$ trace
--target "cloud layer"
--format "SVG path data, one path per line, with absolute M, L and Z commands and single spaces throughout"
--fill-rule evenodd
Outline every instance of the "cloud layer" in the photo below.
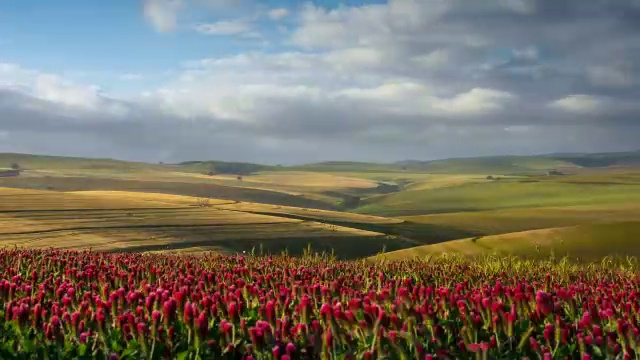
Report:
M 194 24 L 183 18 L 186 9 L 193 6 L 230 6 L 223 1 L 143 0 L 143 17 L 159 32 L 180 31 L 181 24 L 195 36 L 259 38 L 268 40 L 270 46 L 233 54 L 200 59 L 186 59 L 169 82 L 135 96 L 120 97 L 102 92 L 99 87 L 71 83 L 61 77 L 9 64 L 0 64 L 0 150 L 66 153 L 157 161 L 216 159 L 285 163 L 340 159 L 388 161 L 410 158 L 428 159 L 440 157 L 538 153 L 562 151 L 602 151 L 640 148 L 640 68 L 640 3 L 636 0 L 583 1 L 573 0 L 490 0 L 470 3 L 462 0 L 391 0 L 387 3 L 328 9 L 309 3 L 291 9 L 250 6 L 251 14 Z

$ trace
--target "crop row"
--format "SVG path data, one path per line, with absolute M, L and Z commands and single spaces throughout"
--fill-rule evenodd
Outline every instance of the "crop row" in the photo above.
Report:
M 640 278 L 632 263 L 623 268 L 603 265 L 580 266 L 561 263 L 495 259 L 473 262 L 452 258 L 372 264 L 362 261 L 341 262 L 324 257 L 188 256 L 129 254 L 12 249 L 0 251 L 0 359 L 175 359 L 493 359 L 630 359 L 640 357 Z

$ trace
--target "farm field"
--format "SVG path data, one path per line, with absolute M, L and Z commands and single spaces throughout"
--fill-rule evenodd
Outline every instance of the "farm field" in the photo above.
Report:
M 207 250 L 224 252 L 245 251 L 261 244 L 264 250 L 276 252 L 286 249 L 300 254 L 310 241 L 318 249 L 339 251 L 344 258 L 373 255 L 380 251 L 402 250 L 416 246 L 445 246 L 450 242 L 480 236 L 504 235 L 533 230 L 554 230 L 579 226 L 586 232 L 590 225 L 636 221 L 640 216 L 640 173 L 633 153 L 618 155 L 577 156 L 497 157 L 386 164 L 331 162 L 298 166 L 266 166 L 254 164 L 211 162 L 191 162 L 179 164 L 147 164 L 104 159 L 83 159 L 0 154 L 5 163 L 20 162 L 24 172 L 20 176 L 0 178 L 0 211 L 4 244 L 27 244 L 32 247 L 64 243 L 67 248 L 80 249 L 85 246 L 110 251 L 175 251 L 196 253 Z M 229 173 L 207 173 L 219 164 L 253 171 L 241 176 Z M 349 197 L 358 197 L 357 205 L 347 208 L 342 203 Z M 208 208 L 195 207 L 199 198 L 208 198 Z M 566 175 L 546 176 L 554 168 L 562 169 Z M 595 161 L 602 166 L 586 167 L 571 161 L 583 164 Z M 516 242 L 505 242 L 504 252 Z
M 547 259 L 552 256 L 559 258 L 567 256 L 570 260 L 587 261 L 597 261 L 606 256 L 617 257 L 640 257 L 640 248 L 636 245 L 640 235 L 640 222 L 637 217 L 634 221 L 625 221 L 584 225 L 568 227 L 549 228 L 482 237 L 463 239 L 390 252 L 369 258 L 374 261 L 410 259 L 443 254 L 458 254 L 470 257 L 478 257 L 496 254 L 500 256 L 511 255 L 524 258 Z
M 632 202 L 607 205 L 591 205 L 544 207 L 535 207 L 469 212 L 462 212 L 402 217 L 404 220 L 417 223 L 445 226 L 468 232 L 475 235 L 484 235 L 501 234 L 529 230 L 580 225 L 618 221 L 631 221 L 640 219 L 640 202 Z
M 359 261 L 338 261 L 328 256 L 309 254 L 298 258 L 288 256 L 216 255 L 118 254 L 48 250 L 0 249 L 0 330 L 0 359 L 45 358 L 67 359 L 84 358 L 131 359 L 307 359 L 535 359 L 601 359 L 636 358 L 640 353 L 631 343 L 640 342 L 640 330 L 635 320 L 640 288 L 638 262 L 602 262 L 579 266 L 565 262 L 529 261 L 506 257 L 488 257 L 470 261 L 457 257 L 435 257 L 429 261 L 409 261 L 370 263 Z
M 412 189 L 391 194 L 378 196 L 364 201 L 364 205 L 356 210 L 360 213 L 384 216 L 399 216 L 422 215 L 440 213 L 467 212 L 538 207 L 570 206 L 583 205 L 612 205 L 627 202 L 640 202 L 640 183 L 636 182 L 631 184 L 609 183 L 569 183 L 566 178 L 561 181 L 549 180 L 545 181 L 509 179 L 499 181 L 469 182 L 456 185 L 432 188 Z
M 291 207 L 274 209 L 270 215 L 261 214 L 273 206 L 208 199 L 205 207 L 196 206 L 201 199 L 186 196 L 114 191 L 98 191 L 64 192 L 0 188 L 0 246 L 50 247 L 64 249 L 91 249 L 105 251 L 188 251 L 192 248 L 230 253 L 240 251 L 249 251 L 254 247 L 262 247 L 264 251 L 277 252 L 286 250 L 299 254 L 310 244 L 316 250 L 340 251 L 340 256 L 356 257 L 377 252 L 384 248 L 402 248 L 418 244 L 407 240 L 389 240 L 381 233 L 360 228 L 354 228 L 327 223 L 322 219 L 331 219 L 354 223 L 370 224 L 397 223 L 401 220 L 388 219 L 352 214 L 295 208 Z M 303 214 L 306 219 L 295 219 L 287 215 Z

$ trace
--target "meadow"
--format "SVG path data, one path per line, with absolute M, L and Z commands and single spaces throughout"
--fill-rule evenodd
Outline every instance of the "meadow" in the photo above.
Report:
M 263 359 L 640 359 L 640 249 L 640 172 L 631 153 L 622 155 L 505 157 L 382 164 L 334 162 L 288 167 L 216 162 L 191 162 L 180 164 L 144 164 L 105 159 L 79 159 L 0 154 L 0 161 L 21 163 L 21 176 L 0 178 L 0 359 L 13 359 Z M 214 167 L 243 170 L 242 174 L 210 171 Z M 560 166 L 564 175 L 550 176 Z M 345 200 L 359 200 L 346 207 Z
M 171 251 L 190 252 L 215 251 L 228 253 L 248 251 L 258 247 L 267 252 L 289 251 L 293 254 L 301 254 L 309 243 L 317 250 L 337 251 L 342 257 L 355 257 L 371 255 L 384 248 L 397 249 L 418 245 L 412 242 L 393 240 L 378 232 L 327 223 L 322 220 L 338 220 L 361 224 L 377 224 L 398 223 L 398 220 L 328 211 L 211 199 L 206 199 L 177 195 L 115 191 L 94 191 L 64 192 L 0 188 L 0 246 L 49 247 L 64 249 L 93 249 L 97 251 L 122 252 L 145 251 Z M 305 219 L 295 219 L 288 215 L 304 214 Z
M 5 359 L 77 359 L 81 358 L 128 359 L 428 359 L 630 359 L 640 357 L 639 282 L 637 261 L 574 265 L 564 261 L 529 261 L 512 258 L 487 257 L 473 262 L 450 256 L 421 261 L 370 263 L 359 261 L 338 261 L 330 256 L 306 253 L 303 257 L 276 256 L 160 255 L 12 249 L 0 251 L 0 358 Z
M 493 252 L 526 256 L 548 256 L 553 249 L 573 258 L 587 258 L 633 252 L 640 210 L 640 153 L 613 153 L 586 155 L 572 154 L 519 157 L 510 156 L 430 161 L 410 161 L 392 164 L 329 162 L 296 166 L 277 166 L 209 161 L 197 161 L 175 164 L 148 164 L 106 159 L 65 158 L 15 154 L 0 154 L 0 159 L 7 164 L 19 163 L 23 170 L 21 176 L 0 178 L 0 245 L 49 246 L 68 249 L 92 248 L 107 251 L 170 251 L 196 253 L 203 251 L 231 253 L 259 248 L 266 252 L 301 254 L 310 242 L 317 251 L 332 250 L 343 258 L 371 257 L 382 251 L 390 252 L 389 257 L 398 258 L 453 251 L 471 256 Z M 620 238 L 616 246 L 598 246 L 607 240 L 607 232 Z M 547 173 L 559 170 L 565 175 L 551 176 Z M 206 198 L 206 208 L 197 204 Z M 345 201 L 356 198 L 348 207 Z

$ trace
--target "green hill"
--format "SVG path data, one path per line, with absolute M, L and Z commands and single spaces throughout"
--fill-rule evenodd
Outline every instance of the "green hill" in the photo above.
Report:
M 470 238 L 423 246 L 386 253 L 378 256 L 376 259 L 395 260 L 447 253 L 455 253 L 473 257 L 493 254 L 508 255 L 530 258 L 547 258 L 551 256 L 562 257 L 567 256 L 574 259 L 589 260 L 600 259 L 605 256 L 640 256 L 640 221 L 629 221 L 627 222 L 618 222 L 536 230 L 483 237 Z
M 386 216 L 403 216 L 442 213 L 480 211 L 514 208 L 581 205 L 610 204 L 640 201 L 640 189 L 639 185 L 599 183 L 573 183 L 562 181 L 543 181 L 532 179 L 521 179 L 515 178 L 498 181 L 468 182 L 457 185 L 446 187 L 408 189 L 397 193 L 369 198 L 364 201 L 362 207 L 358 208 L 356 212 Z

